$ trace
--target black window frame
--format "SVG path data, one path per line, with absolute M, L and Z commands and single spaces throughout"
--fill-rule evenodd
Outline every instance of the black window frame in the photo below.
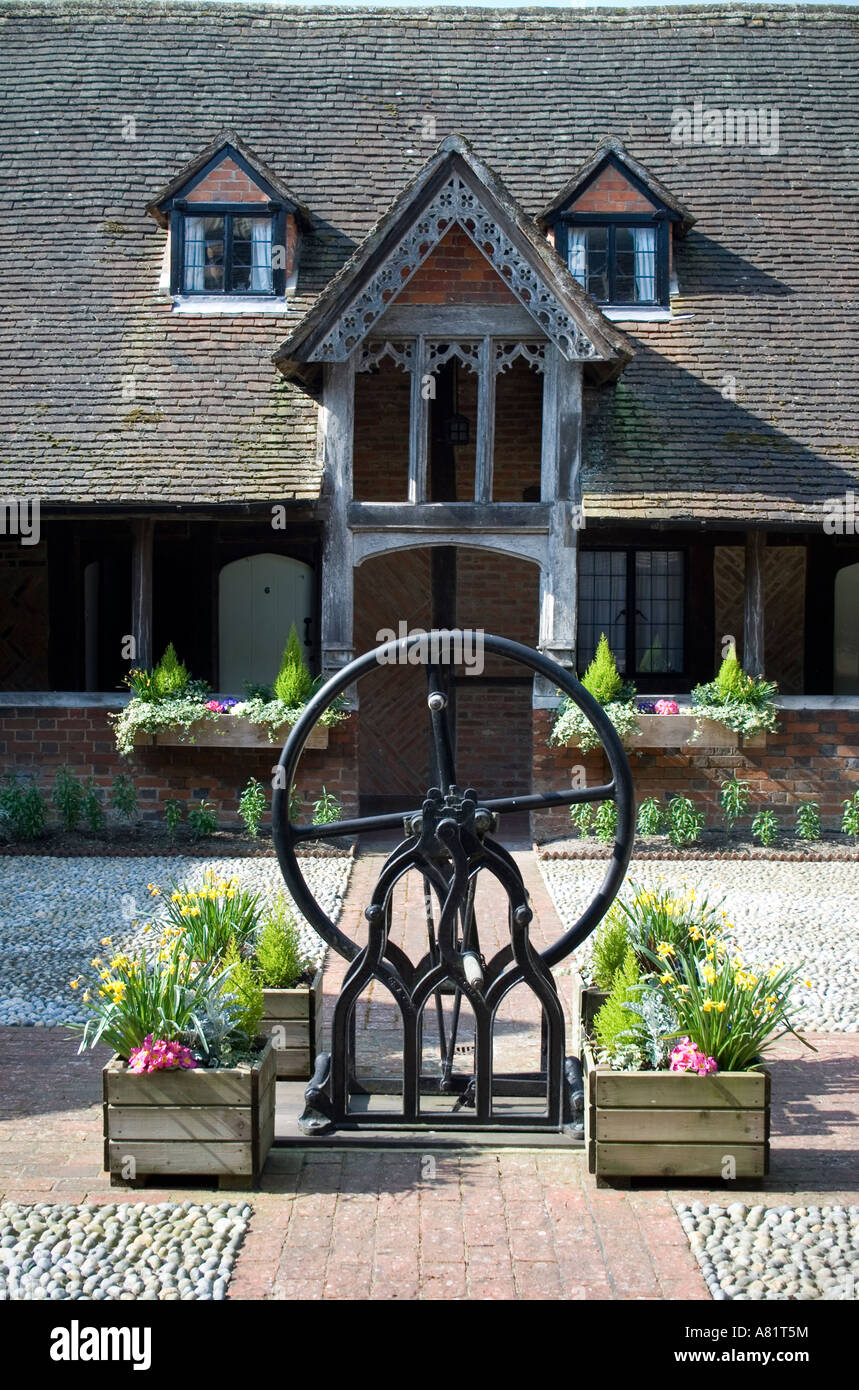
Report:
M 175 222 L 171 239 L 171 292 L 184 297 L 207 297 L 266 300 L 285 297 L 285 266 L 272 267 L 272 289 L 268 291 L 233 290 L 225 288 L 218 290 L 187 290 L 184 285 L 185 243 L 185 217 L 224 217 L 224 285 L 228 283 L 232 267 L 233 220 L 237 217 L 252 217 L 269 216 L 272 221 L 272 251 L 277 245 L 286 245 L 286 209 L 284 204 L 271 201 L 236 204 L 232 203 L 207 203 L 176 200 L 171 210 L 171 225 Z
M 682 545 L 641 543 L 634 545 L 598 544 L 581 547 L 580 554 L 612 553 L 626 555 L 626 583 L 625 606 L 626 631 L 625 638 L 627 665 L 621 673 L 626 679 L 634 682 L 639 694 L 662 691 L 669 685 L 678 693 L 682 693 L 691 686 L 688 668 L 690 651 L 689 632 L 690 610 L 688 590 L 689 562 L 688 547 Z M 680 670 L 659 672 L 641 671 L 637 668 L 636 619 L 636 554 L 657 553 L 678 553 L 681 558 L 681 581 L 683 601 L 682 634 L 682 666 Z M 582 585 L 580 572 L 577 589 L 577 624 L 581 609 Z M 583 675 L 584 665 L 577 652 L 577 669 Z
M 594 300 L 603 307 L 631 309 L 668 308 L 670 303 L 669 264 L 670 224 L 669 215 L 661 210 L 650 214 L 614 214 L 564 213 L 555 225 L 555 247 L 569 269 L 569 228 L 605 227 L 609 230 L 607 254 L 609 282 L 609 298 Z M 616 230 L 620 227 L 656 227 L 655 275 L 656 297 L 652 300 L 622 300 L 616 297 Z

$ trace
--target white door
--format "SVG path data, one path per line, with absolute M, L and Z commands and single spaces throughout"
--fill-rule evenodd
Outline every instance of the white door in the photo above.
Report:
M 859 562 L 842 568 L 836 576 L 834 602 L 834 693 L 844 695 L 859 694 Z
M 265 553 L 242 558 L 223 567 L 219 577 L 219 691 L 243 697 L 243 681 L 270 685 L 274 681 L 293 622 L 303 645 L 310 634 L 311 624 L 305 624 L 305 619 L 312 619 L 314 603 L 314 572 L 310 566 L 291 558 Z

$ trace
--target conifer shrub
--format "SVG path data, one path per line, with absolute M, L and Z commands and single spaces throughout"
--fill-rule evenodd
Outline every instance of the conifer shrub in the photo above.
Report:
M 299 706 L 306 702 L 312 692 L 314 682 L 306 663 L 302 647 L 295 624 L 291 628 L 287 644 L 282 657 L 280 668 L 274 681 L 274 692 L 276 698 L 291 707 Z

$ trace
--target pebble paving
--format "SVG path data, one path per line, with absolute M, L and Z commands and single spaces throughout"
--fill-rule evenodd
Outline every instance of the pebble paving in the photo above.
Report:
M 0 1204 L 0 1300 L 220 1300 L 225 1299 L 237 1252 L 250 1222 L 251 1207 L 243 1201 L 236 1203 L 61 1205 L 42 1203 L 27 1207 L 11 1202 Z
M 732 936 L 743 950 L 746 965 L 765 967 L 780 959 L 802 967 L 803 977 L 811 980 L 811 989 L 801 985 L 795 993 L 797 1025 L 810 1030 L 833 1033 L 859 1031 L 859 878 L 856 863 L 738 862 L 631 861 L 625 892 L 629 885 L 687 887 L 722 904 L 735 928 Z M 573 924 L 606 874 L 606 863 L 592 860 L 540 860 L 540 868 L 557 911 L 567 928 Z M 572 958 L 577 967 L 587 963 L 589 948 L 588 943 Z
M 739 1203 L 723 1206 L 694 1203 L 676 1209 L 714 1300 L 825 1300 L 856 1301 L 859 1297 L 859 1206 L 749 1206 Z
M 68 983 L 74 978 L 92 976 L 91 959 L 106 952 L 101 939 L 111 937 L 111 951 L 135 952 L 150 939 L 144 930 L 158 904 L 147 890 L 150 883 L 166 888 L 172 880 L 187 886 L 200 886 L 207 868 L 220 877 L 239 876 L 242 886 L 261 891 L 269 898 L 284 887 L 277 863 L 270 859 L 138 858 L 134 857 L 54 858 L 24 856 L 0 860 L 0 1025 L 57 1026 L 79 1021 L 84 1013 Z M 337 918 L 353 862 L 351 858 L 306 858 L 300 861 L 305 878 L 324 911 Z M 299 916 L 303 948 L 314 964 L 320 963 L 326 947 L 314 930 Z

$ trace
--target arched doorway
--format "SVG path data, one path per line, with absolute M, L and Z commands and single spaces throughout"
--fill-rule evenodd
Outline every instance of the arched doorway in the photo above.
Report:
M 833 669 L 834 693 L 838 695 L 859 694 L 859 562 L 843 567 L 836 575 L 834 590 L 834 624 Z
M 311 638 L 315 588 L 313 568 L 297 560 L 270 553 L 262 553 L 241 558 L 224 566 L 219 575 L 219 688 L 224 692 L 241 693 L 244 681 L 270 685 L 276 675 L 291 626 L 294 622 L 307 653 Z
M 355 651 L 359 654 L 377 645 L 380 630 L 397 632 L 402 621 L 408 630 L 432 628 L 433 561 L 455 554 L 447 600 L 450 616 L 443 625 L 485 630 L 536 647 L 538 643 L 540 571 L 536 563 L 500 551 L 470 546 L 442 547 L 417 546 L 369 557 L 355 569 Z M 516 665 L 488 655 L 483 669 L 468 675 L 461 669 L 456 682 L 455 709 L 457 775 L 462 786 L 473 785 L 483 797 L 530 791 L 532 779 L 532 692 L 530 676 Z M 414 806 L 430 784 L 430 743 L 424 672 L 413 666 L 386 666 L 361 681 L 359 719 L 359 773 L 362 810 L 367 814 L 402 802 L 403 808 Z

